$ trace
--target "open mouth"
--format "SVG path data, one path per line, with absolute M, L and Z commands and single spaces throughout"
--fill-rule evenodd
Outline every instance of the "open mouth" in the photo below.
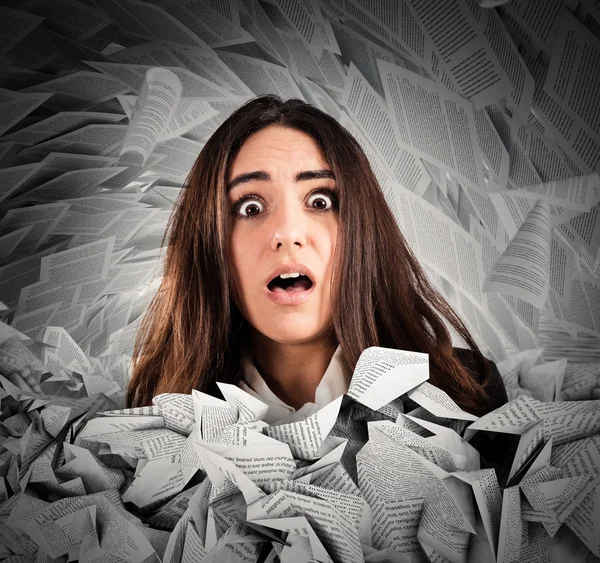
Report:
M 308 277 L 302 274 L 297 277 L 283 278 L 279 276 L 275 277 L 267 286 L 268 290 L 274 292 L 299 292 L 307 290 L 311 288 L 313 284 L 312 280 Z

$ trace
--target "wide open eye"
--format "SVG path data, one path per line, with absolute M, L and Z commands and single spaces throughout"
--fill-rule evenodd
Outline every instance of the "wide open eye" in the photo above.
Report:
M 337 204 L 337 200 L 333 193 L 329 193 L 331 190 L 320 190 L 310 195 L 308 202 L 309 207 L 321 210 L 326 210 L 335 208 Z
M 237 199 L 233 204 L 231 213 L 241 219 L 249 219 L 260 214 L 264 209 L 260 196 L 252 193 L 244 195 Z
M 239 211 L 241 215 L 245 217 L 249 217 L 254 216 L 260 214 L 263 210 L 263 205 L 258 200 L 254 199 L 246 199 L 239 207 Z

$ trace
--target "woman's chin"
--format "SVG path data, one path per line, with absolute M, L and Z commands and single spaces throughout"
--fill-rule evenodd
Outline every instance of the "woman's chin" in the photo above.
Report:
M 305 344 L 317 340 L 322 336 L 323 332 L 319 327 L 298 327 L 297 323 L 293 324 L 291 323 L 281 325 L 273 329 L 263 332 L 266 336 L 280 344 Z

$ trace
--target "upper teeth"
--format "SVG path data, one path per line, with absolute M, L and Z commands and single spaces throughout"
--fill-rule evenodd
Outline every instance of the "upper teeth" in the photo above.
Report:
M 280 274 L 280 277 L 283 279 L 291 278 L 295 278 L 301 275 L 300 273 L 296 272 L 293 273 L 285 274 Z

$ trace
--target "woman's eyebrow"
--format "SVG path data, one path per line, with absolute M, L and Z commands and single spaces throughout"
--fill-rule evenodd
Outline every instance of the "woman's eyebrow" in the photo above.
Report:
M 271 179 L 270 175 L 264 171 L 253 171 L 255 172 L 244 173 L 237 176 L 227 185 L 226 193 L 227 193 L 235 187 L 241 184 L 256 180 L 265 181 L 270 181 Z M 295 182 L 304 180 L 323 179 L 336 179 L 332 171 L 328 169 L 319 169 L 321 170 L 304 171 L 297 173 L 294 179 Z

